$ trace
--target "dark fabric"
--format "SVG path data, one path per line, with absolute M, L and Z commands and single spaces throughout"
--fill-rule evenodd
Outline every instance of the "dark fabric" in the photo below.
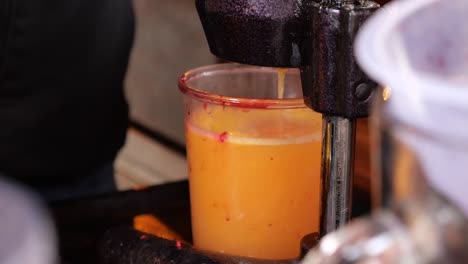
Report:
M 0 5 L 0 171 L 17 179 L 32 185 L 54 182 L 69 182 L 76 178 L 90 173 L 110 160 L 114 159 L 117 152 L 124 143 L 128 119 L 128 109 L 124 96 L 123 83 L 134 33 L 134 20 L 131 0 L 1 0 Z
M 98 195 L 116 192 L 117 188 L 114 178 L 114 173 L 113 162 L 108 162 L 91 173 L 72 180 L 66 183 L 55 185 L 51 184 L 42 186 L 36 186 L 35 191 L 39 193 L 42 198 L 49 203 L 68 200 L 73 200 Z

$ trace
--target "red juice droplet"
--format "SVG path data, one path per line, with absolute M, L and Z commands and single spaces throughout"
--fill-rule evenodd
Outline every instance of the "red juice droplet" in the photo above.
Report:
M 222 143 L 226 142 L 228 137 L 228 133 L 226 131 L 222 133 L 221 133 L 218 138 L 220 139 L 218 140 Z
M 180 241 L 176 241 L 176 246 L 178 250 L 181 250 L 182 249 L 182 245 Z
M 148 239 L 148 236 L 144 235 L 141 235 L 140 238 L 140 240 L 144 240 Z
M 207 103 L 203 103 L 203 107 L 206 111 L 207 107 Z

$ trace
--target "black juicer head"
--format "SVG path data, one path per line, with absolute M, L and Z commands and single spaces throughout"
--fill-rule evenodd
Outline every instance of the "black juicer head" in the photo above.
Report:
M 308 26 L 310 19 L 308 1 L 294 0 L 209 0 L 196 0 L 196 5 L 208 42 L 211 51 L 214 55 L 226 60 L 252 65 L 276 67 L 298 67 L 302 65 L 301 48 L 308 37 L 304 34 L 310 34 Z
M 196 5 L 211 52 L 222 59 L 247 64 L 262 66 L 300 68 L 303 88 L 306 104 L 316 111 L 329 115 L 339 116 L 352 119 L 368 115 L 367 106 L 376 84 L 369 80 L 355 62 L 353 51 L 353 40 L 364 20 L 380 6 L 372 1 L 326 0 L 319 2 L 307 0 L 196 0 Z

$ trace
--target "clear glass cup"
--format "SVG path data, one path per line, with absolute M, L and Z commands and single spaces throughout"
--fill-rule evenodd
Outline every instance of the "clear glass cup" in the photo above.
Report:
M 184 94 L 186 135 L 189 166 L 189 179 L 194 246 L 200 249 L 265 259 L 283 259 L 299 257 L 300 252 L 300 239 L 309 233 L 318 232 L 319 226 L 320 176 L 322 116 L 306 107 L 303 101 L 299 72 L 292 69 L 288 70 L 232 64 L 216 64 L 188 71 L 180 78 L 179 87 Z M 281 86 L 281 70 L 284 74 L 284 99 L 278 99 L 278 85 Z

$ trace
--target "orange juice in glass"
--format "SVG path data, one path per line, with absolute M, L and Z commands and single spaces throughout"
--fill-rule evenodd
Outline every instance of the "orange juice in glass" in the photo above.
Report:
M 285 259 L 298 257 L 300 253 L 300 239 L 309 233 L 318 232 L 319 224 L 321 137 L 322 127 L 321 115 L 304 106 L 298 71 L 290 69 L 286 74 L 283 99 L 278 99 L 278 70 L 267 68 L 234 64 L 219 64 L 199 68 L 188 72 L 181 77 L 179 87 L 183 93 L 186 113 L 185 121 L 189 171 L 189 180 L 193 237 L 195 248 L 263 259 Z

